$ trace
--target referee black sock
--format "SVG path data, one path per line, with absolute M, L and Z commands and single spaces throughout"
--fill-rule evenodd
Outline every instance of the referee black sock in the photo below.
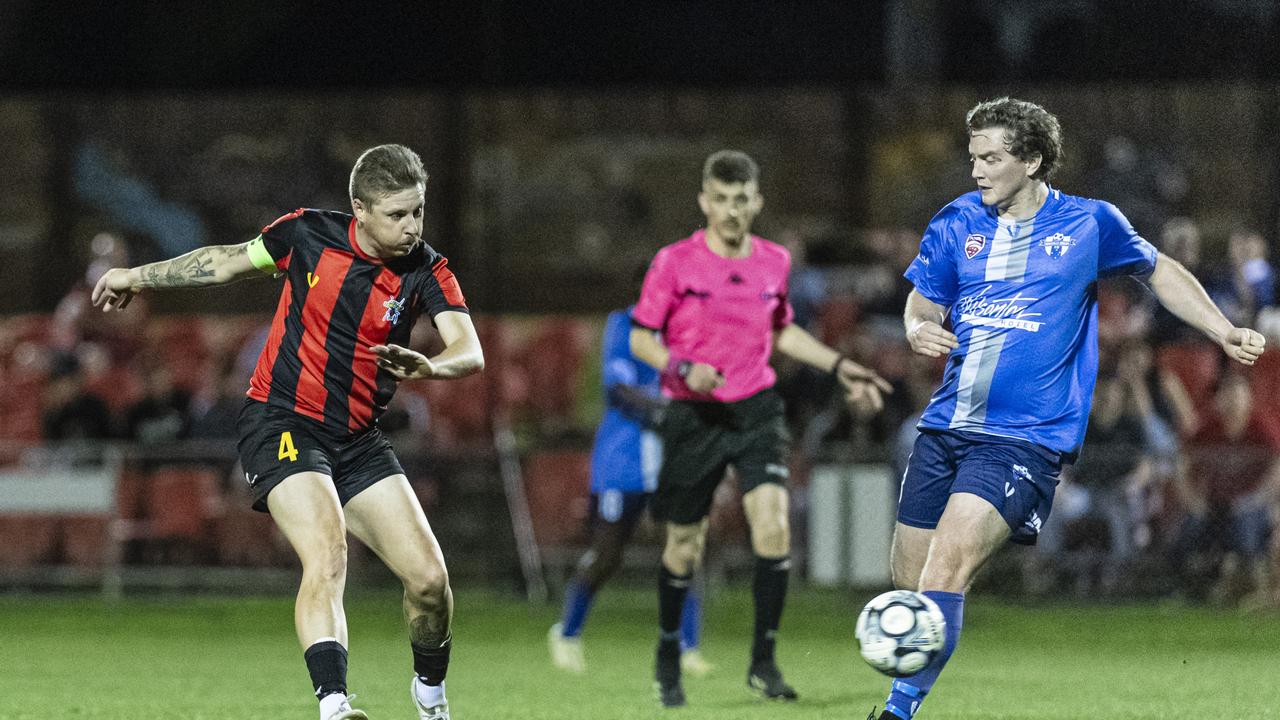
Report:
M 348 664 L 348 652 L 337 640 L 322 640 L 310 646 L 303 655 L 318 699 L 334 693 L 346 693 L 346 680 Z
M 659 616 L 660 628 L 664 636 L 674 636 L 678 639 L 684 602 L 690 586 L 691 574 L 680 576 L 673 574 L 663 563 L 660 568 L 659 589 Z
M 755 606 L 755 622 L 752 652 L 752 663 L 773 660 L 777 633 L 784 606 L 788 583 L 790 564 L 789 556 L 778 558 L 764 558 L 757 556 L 755 566 L 752 589 Z
M 417 676 L 427 685 L 437 686 L 444 682 L 446 676 L 449 663 L 452 641 L 451 633 L 440 646 L 434 648 L 426 647 L 411 643 L 414 662 L 414 670 Z

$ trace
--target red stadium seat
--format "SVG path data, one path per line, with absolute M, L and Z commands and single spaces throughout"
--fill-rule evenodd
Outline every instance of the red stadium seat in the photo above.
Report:
M 1219 371 L 1221 350 L 1215 346 L 1201 342 L 1188 342 L 1165 345 L 1159 348 L 1156 361 L 1160 368 L 1175 374 L 1181 382 L 1196 406 L 1201 406 L 1210 401 Z
M 255 511 L 246 503 L 230 503 L 226 512 L 219 516 L 214 523 L 214 535 L 216 539 L 218 565 L 231 567 L 276 567 L 287 566 L 291 563 L 292 553 L 276 528 L 269 514 Z
M 574 414 L 579 386 L 579 373 L 592 332 L 584 321 L 576 318 L 553 317 L 543 319 L 521 356 L 529 376 L 528 410 L 541 421 L 560 419 L 567 422 Z
M 825 343 L 837 347 L 842 347 L 845 340 L 854 334 L 861 315 L 861 308 L 852 296 L 838 296 L 825 299 L 820 305 L 814 334 Z
M 112 518 L 102 514 L 74 514 L 60 517 L 58 521 L 62 544 L 62 561 L 76 567 L 99 569 L 108 561 L 108 542 Z
M 20 515 L 7 515 L 0 519 L 0 569 L 19 569 L 56 562 L 59 529 L 57 516 L 38 514 L 22 514 Z
M 143 490 L 150 536 L 155 539 L 166 540 L 176 539 L 197 540 L 207 539 L 210 520 L 222 510 L 218 474 L 210 470 L 172 466 L 159 468 L 149 477 Z
M 536 539 L 540 547 L 547 549 L 582 543 L 585 539 L 585 520 L 589 509 L 587 505 L 590 476 L 590 454 L 579 451 L 546 451 L 535 453 L 527 458 L 524 469 L 526 491 Z
M 1254 396 L 1255 415 L 1273 431 L 1274 436 L 1280 437 L 1280 416 L 1270 410 L 1280 406 L 1280 353 L 1272 347 L 1260 358 L 1249 372 Z

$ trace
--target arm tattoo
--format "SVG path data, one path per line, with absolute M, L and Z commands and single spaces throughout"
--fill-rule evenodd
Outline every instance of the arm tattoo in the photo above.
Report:
M 237 248 L 220 246 L 206 246 L 173 259 L 145 265 L 138 270 L 142 280 L 139 286 L 149 288 L 191 287 L 215 284 L 215 268 L 230 257 Z

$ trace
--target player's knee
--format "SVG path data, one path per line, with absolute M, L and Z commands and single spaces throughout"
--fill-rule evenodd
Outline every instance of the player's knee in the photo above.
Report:
M 768 557 L 777 557 L 788 554 L 790 550 L 790 529 L 786 518 L 781 516 L 758 517 L 751 525 L 751 534 L 753 548 L 757 555 Z
M 347 567 L 347 554 L 348 550 L 345 538 L 337 538 L 326 543 L 323 548 L 316 552 L 307 554 L 303 562 L 304 580 L 308 579 L 328 585 L 343 582 L 345 578 Z
M 668 542 L 663 554 L 663 561 L 669 570 L 677 574 L 683 575 L 691 573 L 696 569 L 701 557 L 701 548 L 702 544 L 699 538 L 672 540 Z
M 405 579 L 405 590 L 411 602 L 420 607 L 427 608 L 433 608 L 445 605 L 449 586 L 448 575 L 446 569 L 440 566 L 430 566 L 422 569 L 411 578 Z
M 935 555 L 931 556 L 919 580 L 919 590 L 928 590 L 960 593 L 965 592 L 979 566 L 975 559 L 953 554 L 948 556 L 939 557 Z
M 587 567 L 587 574 L 591 576 L 594 581 L 601 582 L 614 574 L 621 564 L 623 555 L 622 547 L 604 547 L 595 555 L 592 561 Z

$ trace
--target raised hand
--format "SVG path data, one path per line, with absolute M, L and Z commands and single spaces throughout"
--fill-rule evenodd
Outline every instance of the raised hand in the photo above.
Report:
M 373 346 L 371 350 L 377 356 L 375 361 L 378 367 L 390 373 L 399 380 L 419 379 L 435 377 L 435 369 L 430 360 L 424 355 L 415 351 L 393 344 Z

